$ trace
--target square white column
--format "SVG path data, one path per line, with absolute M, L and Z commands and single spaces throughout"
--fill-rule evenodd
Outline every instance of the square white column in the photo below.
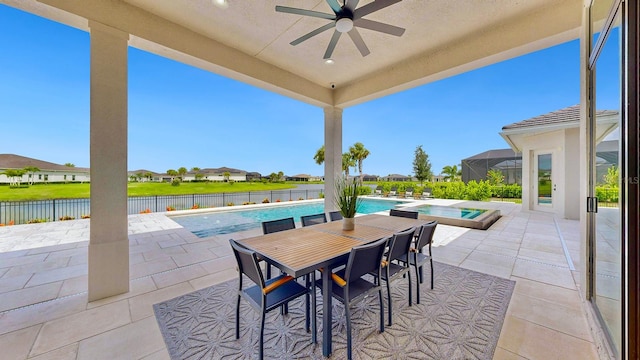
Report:
M 324 173 L 325 181 L 325 187 L 324 191 L 325 197 L 325 212 L 336 211 L 338 209 L 334 202 L 335 194 L 335 179 L 341 176 L 342 168 L 342 117 L 343 109 L 334 107 L 324 107 L 325 123 L 325 169 Z
M 129 250 L 127 208 L 127 130 L 128 96 L 127 91 L 128 61 L 127 56 L 129 34 L 96 22 L 89 22 L 91 40 L 90 55 L 90 146 L 91 206 L 90 237 L 88 259 L 88 300 L 93 301 L 129 291 Z

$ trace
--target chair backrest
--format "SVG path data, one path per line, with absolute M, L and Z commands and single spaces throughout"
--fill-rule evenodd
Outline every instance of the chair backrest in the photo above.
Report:
M 418 212 L 414 211 L 401 210 L 395 209 L 390 209 L 390 216 L 405 217 L 405 218 L 418 219 Z
M 417 238 L 416 242 L 415 247 L 417 251 L 421 251 L 424 247 L 431 244 L 434 232 L 438 222 L 434 220 L 422 225 L 418 232 Z
M 242 274 L 246 275 L 256 284 L 263 288 L 265 287 L 264 278 L 261 270 L 258 264 L 256 253 L 254 251 L 250 250 L 239 244 L 235 240 L 231 239 L 229 241 L 237 261 L 238 268 L 240 279 L 240 284 L 242 284 Z
M 432 192 L 432 189 L 427 187 L 426 186 L 423 190 L 423 195 L 430 196 Z
M 340 211 L 333 211 L 329 213 L 330 219 L 332 221 L 342 220 L 343 218 L 342 213 L 341 215 Z
M 358 279 L 362 276 L 371 272 L 378 273 L 386 245 L 389 238 L 383 238 L 368 244 L 362 245 L 352 248 L 347 263 L 345 271 L 345 281 L 349 283 Z
M 287 218 L 276 220 L 262 222 L 262 229 L 264 234 L 267 234 L 286 230 L 295 229 L 295 225 L 294 218 L 290 217 L 291 218 Z
M 314 225 L 324 223 L 328 222 L 327 221 L 326 215 L 325 213 L 321 213 L 319 214 L 315 214 L 311 215 L 301 216 L 301 220 L 303 227 L 306 226 Z
M 394 260 L 401 260 L 408 263 L 408 256 L 416 229 L 415 227 L 414 227 L 407 230 L 395 233 L 391 238 L 388 243 L 389 249 L 387 256 L 387 261 L 390 262 Z

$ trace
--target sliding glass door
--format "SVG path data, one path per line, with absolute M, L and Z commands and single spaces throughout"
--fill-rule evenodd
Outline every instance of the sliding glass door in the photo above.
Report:
M 591 9 L 592 49 L 590 63 L 591 98 L 588 123 L 589 171 L 588 191 L 591 199 L 589 203 L 589 226 L 588 230 L 590 262 L 590 299 L 602 324 L 612 349 L 619 355 L 622 348 L 622 283 L 622 229 L 621 225 L 623 202 L 623 196 L 621 180 L 621 160 L 625 159 L 622 149 L 624 139 L 621 134 L 623 110 L 622 57 L 623 51 L 620 21 L 622 14 L 620 2 L 595 0 Z

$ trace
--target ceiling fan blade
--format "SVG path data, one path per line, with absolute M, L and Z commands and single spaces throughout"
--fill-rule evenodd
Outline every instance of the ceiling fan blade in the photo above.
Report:
M 304 9 L 294 8 L 283 6 L 276 6 L 275 10 L 278 12 L 289 13 L 293 14 L 313 17 L 326 19 L 331 20 L 336 20 L 336 14 L 330 14 L 309 10 Z
M 399 2 L 403 0 L 377 0 L 361 7 L 354 12 L 354 20 L 358 19 L 371 13 L 382 9 Z
M 346 0 L 346 2 L 345 7 L 349 9 L 353 13 L 355 10 L 359 2 L 359 0 Z
M 375 21 L 361 18 L 355 21 L 354 20 L 354 25 L 363 28 L 380 32 L 396 36 L 401 36 L 405 33 L 405 29 L 396 26 Z
M 370 54 L 370 51 L 366 45 L 360 34 L 355 27 L 347 33 L 349 34 L 349 35 L 363 57 L 364 57 Z
M 290 44 L 295 46 L 308 39 L 325 31 L 331 28 L 335 27 L 335 22 L 330 23 L 310 32 L 291 42 Z
M 331 58 L 331 56 L 334 50 L 341 35 L 341 32 L 335 30 L 325 53 L 323 59 L 327 59 Z
M 335 13 L 336 13 L 340 12 L 342 8 L 341 7 L 338 2 L 338 0 L 326 0 L 326 1 Z

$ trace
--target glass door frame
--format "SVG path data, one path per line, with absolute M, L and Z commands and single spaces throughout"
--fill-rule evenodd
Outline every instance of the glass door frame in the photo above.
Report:
M 554 211 L 554 197 L 556 182 L 554 179 L 554 171 L 553 173 L 555 155 L 553 150 L 534 150 L 532 156 L 533 172 L 532 176 L 534 197 L 533 198 L 533 209 L 537 211 L 552 212 Z M 540 204 L 540 188 L 539 159 L 541 155 L 549 155 L 551 162 L 550 186 L 551 202 L 548 204 Z
M 587 72 L 588 122 L 593 126 L 594 112 L 592 101 L 594 97 L 594 87 L 593 70 L 603 45 L 612 26 L 617 12 L 621 12 L 620 18 L 622 88 L 621 93 L 620 156 L 619 163 L 621 181 L 620 190 L 621 282 L 622 295 L 621 300 L 621 347 L 618 351 L 618 357 L 622 359 L 633 359 L 640 358 L 640 310 L 640 193 L 639 189 L 640 177 L 640 100 L 640 77 L 639 73 L 640 55 L 640 4 L 636 1 L 614 0 L 606 22 L 596 43 L 592 45 L 591 18 L 587 23 L 589 36 L 587 42 L 589 57 Z M 587 241 L 588 253 L 587 276 L 587 296 L 591 302 L 594 295 L 593 252 L 595 248 L 595 213 L 587 213 Z M 587 198 L 595 198 L 594 189 L 595 181 L 592 170 L 595 148 L 595 143 L 592 135 L 587 150 L 589 157 L 587 187 Z M 594 305 L 595 313 L 600 316 L 599 309 Z M 589 10 L 594 6 L 592 0 Z

